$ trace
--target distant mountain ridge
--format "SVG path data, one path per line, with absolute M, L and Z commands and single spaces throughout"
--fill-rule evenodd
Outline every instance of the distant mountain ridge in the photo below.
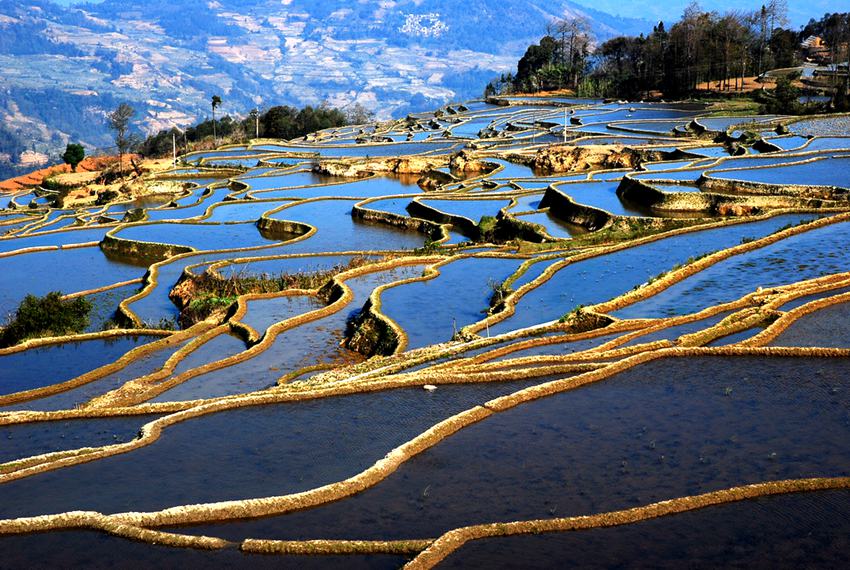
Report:
M 0 90 L 0 166 L 26 149 L 53 154 L 70 140 L 101 148 L 111 144 L 104 117 L 120 101 L 130 102 L 139 112 L 139 124 L 145 132 L 186 125 L 209 114 L 209 96 L 219 93 L 225 101 L 221 113 L 243 112 L 255 105 L 329 103 L 341 107 L 358 102 L 384 116 L 399 115 L 478 95 L 490 77 L 511 70 L 526 47 L 545 33 L 546 23 L 556 17 L 584 15 L 600 39 L 645 31 L 652 25 L 642 20 L 619 18 L 564 0 L 468 0 L 462 3 L 445 0 L 322 0 L 148 0 L 114 0 L 64 7 L 47 0 L 0 0 L 0 59 L 5 81 Z

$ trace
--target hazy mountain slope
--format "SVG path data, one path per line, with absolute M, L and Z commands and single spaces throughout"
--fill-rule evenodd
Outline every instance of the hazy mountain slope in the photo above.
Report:
M 618 18 L 561 0 L 468 0 L 460 3 L 447 0 L 322 0 L 147 0 L 105 0 L 100 3 L 64 7 L 45 0 L 0 0 L 0 58 L 5 80 L 0 96 L 0 163 L 19 160 L 20 146 L 53 153 L 71 139 L 96 147 L 108 146 L 111 140 L 103 118 L 118 102 L 128 101 L 139 110 L 138 124 L 144 132 L 186 125 L 208 114 L 210 96 L 216 92 L 224 98 L 223 112 L 240 113 L 256 104 L 318 104 L 326 100 L 341 107 L 358 101 L 385 116 L 436 106 L 449 100 L 476 96 L 492 75 L 512 69 L 525 47 L 544 33 L 548 21 L 557 16 L 586 15 L 601 39 L 617 33 L 637 33 L 648 28 L 647 22 Z

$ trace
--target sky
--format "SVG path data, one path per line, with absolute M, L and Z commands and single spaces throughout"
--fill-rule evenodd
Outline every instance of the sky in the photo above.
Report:
M 629 1 L 617 0 L 572 0 L 579 4 L 615 15 L 657 21 L 673 22 L 679 19 L 684 10 L 691 0 L 633 0 Z M 850 12 L 850 0 L 787 0 L 791 26 L 796 29 L 806 24 L 810 18 L 819 18 L 827 12 Z M 702 9 L 722 12 L 734 10 L 752 11 L 760 8 L 766 0 L 721 0 L 705 1 L 700 2 Z

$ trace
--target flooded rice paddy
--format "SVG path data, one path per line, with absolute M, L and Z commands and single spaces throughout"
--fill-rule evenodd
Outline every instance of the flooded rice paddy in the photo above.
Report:
M 0 312 L 11 319 L 24 297 L 56 291 L 93 302 L 85 327 L 68 335 L 52 332 L 0 350 L 0 566 L 51 567 L 61 564 L 112 567 L 132 559 L 138 566 L 397 568 L 413 560 L 450 567 L 618 567 L 840 566 L 844 558 L 850 465 L 847 379 L 850 206 L 846 207 L 848 119 L 712 115 L 701 104 L 621 103 L 565 98 L 468 102 L 396 123 L 327 130 L 295 142 L 249 144 L 187 155 L 170 175 L 191 182 L 181 194 L 75 210 L 57 209 L 39 189 L 7 196 L 0 216 Z M 556 164 L 564 136 L 570 146 L 598 145 L 607 152 L 659 157 L 616 169 L 594 164 L 535 172 L 531 164 Z M 646 182 L 679 201 L 706 199 L 711 207 L 657 212 L 617 194 L 624 176 Z M 733 158 L 732 138 L 761 122 L 765 144 Z M 711 192 L 710 179 L 748 183 L 733 195 Z M 515 523 L 489 538 L 466 542 L 489 523 Z M 609 528 L 605 518 L 626 508 L 633 518 Z M 654 512 L 658 503 L 695 505 L 679 512 Z M 581 532 L 563 530 L 576 520 L 597 521 Z M 537 519 L 561 531 L 533 534 Z M 792 135 L 773 134 L 776 122 L 788 122 Z M 463 540 L 434 541 L 452 531 Z M 724 497 L 707 506 L 701 495 Z

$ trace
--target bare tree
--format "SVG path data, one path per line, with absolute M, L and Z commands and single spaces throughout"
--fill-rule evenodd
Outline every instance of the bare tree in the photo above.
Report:
M 555 21 L 558 44 L 557 58 L 565 71 L 569 85 L 574 87 L 578 81 L 578 77 L 584 70 L 593 38 L 590 23 L 583 16 L 574 18 Z
M 128 133 L 131 119 L 135 114 L 135 109 L 127 103 L 121 103 L 109 116 L 109 128 L 115 132 L 115 140 L 119 155 L 119 172 L 123 175 L 123 156 L 129 151 L 133 144 L 133 139 Z

